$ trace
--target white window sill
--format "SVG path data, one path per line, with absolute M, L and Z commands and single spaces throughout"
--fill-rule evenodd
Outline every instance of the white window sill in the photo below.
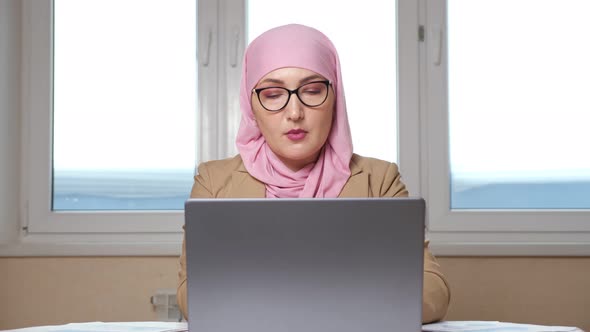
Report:
M 590 256 L 590 233 L 582 232 L 576 233 L 564 232 L 448 232 L 429 232 L 427 236 L 430 241 L 430 249 L 437 256 Z
M 180 256 L 183 233 L 138 234 L 39 234 L 23 236 L 18 242 L 0 244 L 0 257 L 55 256 Z M 539 232 L 535 233 L 529 232 L 428 232 L 427 237 L 430 241 L 430 248 L 436 256 L 590 256 L 590 233 L 581 232 L 577 233 L 566 232 L 558 233 Z
M 74 234 L 40 234 L 23 236 L 19 242 L 0 244 L 0 257 L 33 256 L 179 256 L 181 252 L 182 233 L 162 233 L 160 234 Z

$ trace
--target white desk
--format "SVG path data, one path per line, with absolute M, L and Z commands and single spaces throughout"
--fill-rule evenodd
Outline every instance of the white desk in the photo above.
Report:
M 0 331 L 1 332 L 103 332 L 182 332 L 187 331 L 187 323 L 159 322 L 116 322 L 112 323 L 94 322 L 88 323 L 73 323 L 62 325 L 33 327 L 11 330 Z M 580 329 L 575 327 L 551 326 L 546 326 L 484 321 L 447 321 L 438 323 L 422 325 L 424 332 L 513 332 L 585 332 Z
M 84 332 L 165 332 L 174 332 L 187 331 L 187 323 L 163 322 L 114 322 L 110 323 L 98 322 L 89 322 L 87 323 L 72 323 L 63 325 L 41 326 L 24 328 L 20 329 L 0 331 L 1 332 Z

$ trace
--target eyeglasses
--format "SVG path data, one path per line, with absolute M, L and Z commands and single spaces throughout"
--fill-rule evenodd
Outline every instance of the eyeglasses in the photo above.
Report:
M 331 82 L 327 80 L 325 81 L 315 81 L 302 85 L 295 90 L 291 90 L 281 87 L 270 87 L 255 89 L 251 91 L 256 93 L 261 104 L 267 111 L 273 112 L 277 112 L 286 107 L 289 102 L 291 95 L 295 94 L 304 105 L 310 107 L 316 107 L 321 105 L 326 101 L 328 94 L 328 88 L 331 84 Z

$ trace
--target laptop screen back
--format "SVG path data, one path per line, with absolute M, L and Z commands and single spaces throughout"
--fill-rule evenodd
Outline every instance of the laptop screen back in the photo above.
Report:
M 251 332 L 284 332 L 288 331 L 323 332 L 361 332 L 419 331 L 421 323 L 424 223 L 424 200 L 409 198 L 360 198 L 349 199 L 190 199 L 185 206 L 189 327 L 191 331 L 214 332 L 242 331 Z

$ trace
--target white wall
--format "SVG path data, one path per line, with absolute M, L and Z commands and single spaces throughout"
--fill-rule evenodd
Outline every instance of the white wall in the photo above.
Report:
M 0 0 L 0 244 L 17 238 L 18 226 L 17 222 L 20 190 L 19 185 L 20 171 L 19 167 L 20 163 L 20 102 L 21 80 L 20 76 L 21 52 L 21 0 Z

